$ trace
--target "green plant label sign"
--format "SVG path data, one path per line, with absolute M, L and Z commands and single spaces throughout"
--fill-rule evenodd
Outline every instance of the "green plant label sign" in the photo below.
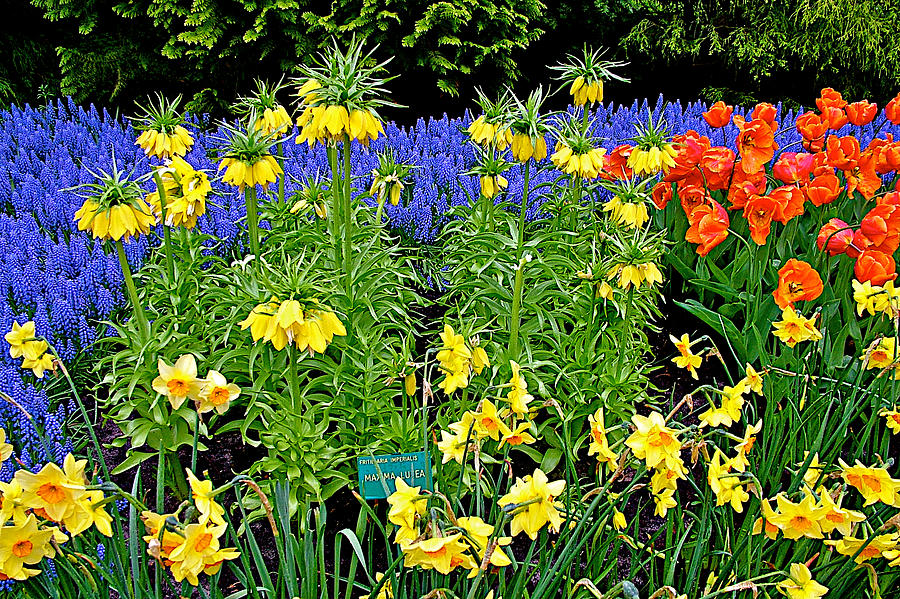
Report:
M 383 499 L 395 491 L 395 479 L 400 478 L 410 486 L 416 486 L 429 491 L 433 490 L 431 466 L 429 456 L 426 451 L 411 453 L 395 454 L 361 457 L 357 458 L 360 488 L 365 500 Z

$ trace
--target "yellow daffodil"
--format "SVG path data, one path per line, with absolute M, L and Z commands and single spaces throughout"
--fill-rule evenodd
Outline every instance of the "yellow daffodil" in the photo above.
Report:
M 743 513 L 743 503 L 749 499 L 749 494 L 745 491 L 740 478 L 731 472 L 733 468 L 733 462 L 726 459 L 720 450 L 717 449 L 709 465 L 708 470 L 707 480 L 717 500 L 716 505 L 721 506 L 729 502 L 733 510 L 738 513 Z
M 23 359 L 22 368 L 27 370 L 31 370 L 36 377 L 40 379 L 44 377 L 46 371 L 54 371 L 56 368 L 56 362 L 53 355 L 49 353 L 45 353 L 49 347 L 45 341 L 39 341 L 35 342 L 31 342 L 35 345 L 30 350 L 40 352 L 35 359 L 26 357 Z
M 856 523 L 865 521 L 865 515 L 860 512 L 841 507 L 840 502 L 841 498 L 839 495 L 839 501 L 835 502 L 832 496 L 824 487 L 819 487 L 818 494 L 820 498 L 818 506 L 824 508 L 823 514 L 819 521 L 819 524 L 824 534 L 828 534 L 836 531 L 845 537 L 850 536 L 852 526 Z
M 442 463 L 446 463 L 452 460 L 462 464 L 465 453 L 471 455 L 471 451 L 466 452 L 467 440 L 470 437 L 466 434 L 454 434 L 447 431 L 441 431 L 441 439 L 437 444 L 438 449 L 442 454 Z
M 565 487 L 565 481 L 560 480 L 550 483 L 545 473 L 539 469 L 535 469 L 533 475 L 528 475 L 523 478 L 517 478 L 509 492 L 498 500 L 500 507 L 520 505 L 523 507 L 514 508 L 510 531 L 513 537 L 523 532 L 534 541 L 540 529 L 548 523 L 551 531 L 559 531 L 562 521 L 555 498 L 561 495 Z
M 792 348 L 800 342 L 811 340 L 818 341 L 822 339 L 822 334 L 815 326 L 815 318 L 806 318 L 794 311 L 793 308 L 788 307 L 782 311 L 782 320 L 773 323 L 774 330 L 773 334 L 787 345 Z
M 677 480 L 687 477 L 683 466 L 675 469 L 655 469 L 651 479 L 651 492 L 654 494 L 659 494 L 666 489 L 677 490 Z
M 761 431 L 762 423 L 761 419 L 754 425 L 748 425 L 744 435 L 741 441 L 736 447 L 737 455 L 731 460 L 735 471 L 744 472 L 749 465 L 749 462 L 747 458 L 755 443 L 757 434 Z
M 627 526 L 627 522 L 624 513 L 615 508 L 614 507 L 613 525 L 616 530 L 624 530 Z
M 433 569 L 442 574 L 448 574 L 459 566 L 468 569 L 477 568 L 473 558 L 468 554 L 469 546 L 462 541 L 462 533 L 456 533 L 448 536 L 434 537 L 409 544 L 402 547 L 405 556 L 404 563 L 405 567 L 419 566 L 426 570 Z
M 75 504 L 75 510 L 65 521 L 66 529 L 71 536 L 76 536 L 93 526 L 102 534 L 108 537 L 112 537 L 112 518 L 105 509 L 103 502 L 105 498 L 102 491 L 94 490 L 88 490 Z
M 687 369 L 694 379 L 698 380 L 697 368 L 702 364 L 702 357 L 693 353 L 690 349 L 694 342 L 691 341 L 687 333 L 684 333 L 680 339 L 670 334 L 670 339 L 673 343 L 680 354 L 671 360 L 676 364 L 677 367 Z
M 6 579 L 23 580 L 40 574 L 40 570 L 25 567 L 38 564 L 45 558 L 55 558 L 55 550 L 50 541 L 54 534 L 53 530 L 47 529 L 39 530 L 37 522 L 34 515 L 29 515 L 23 523 L 0 527 L 0 572 Z
M 626 445 L 631 448 L 636 458 L 643 459 L 646 463 L 648 468 L 664 467 L 668 469 L 675 470 L 683 466 L 680 456 L 681 444 L 678 438 L 678 432 L 671 428 L 667 427 L 663 416 L 657 412 L 652 412 L 650 416 L 634 415 L 631 420 L 636 429 L 625 441 Z
M 199 584 L 198 577 L 209 566 L 221 561 L 217 555 L 220 549 L 220 538 L 226 529 L 225 525 L 213 525 L 208 522 L 203 524 L 197 523 L 184 526 L 184 540 L 169 553 L 170 569 L 177 583 L 186 580 L 194 587 Z
M 776 496 L 777 511 L 766 517 L 767 520 L 780 529 L 786 538 L 794 540 L 804 537 L 822 539 L 823 535 L 820 520 L 824 517 L 826 509 L 818 505 L 814 498 L 811 494 L 806 494 L 799 503 L 791 502 L 783 493 Z
M 877 298 L 883 291 L 882 287 L 873 285 L 868 281 L 861 283 L 855 279 L 852 281 L 853 293 L 853 298 L 857 306 L 857 314 L 861 317 L 864 311 L 873 316 L 876 312 L 876 304 Z
M 886 419 L 886 425 L 892 432 L 892 434 L 900 433 L 900 413 L 895 406 L 891 410 L 884 409 L 880 410 L 878 414 Z
M 14 321 L 11 330 L 5 334 L 4 338 L 10 346 L 9 352 L 12 359 L 23 357 L 32 359 L 36 359 L 44 350 L 38 351 L 39 345 L 36 344 L 36 338 L 35 325 L 33 321 L 29 321 L 21 325 Z
M 510 408 L 518 417 L 524 417 L 529 412 L 528 403 L 535 398 L 527 391 L 528 387 L 524 377 L 520 371 L 520 366 L 517 362 L 510 360 L 510 364 L 512 371 L 512 375 L 509 384 L 510 390 L 507 394 L 506 399 L 510 404 Z
M 202 414 L 214 410 L 219 414 L 224 414 L 228 409 L 231 403 L 239 396 L 241 391 L 239 387 L 233 383 L 229 383 L 223 375 L 215 370 L 209 370 L 205 379 L 197 395 L 197 411 Z
M 389 578 L 380 589 L 377 595 L 373 599 L 394 599 L 394 595 L 392 586 L 392 582 Z M 377 585 L 384 578 L 384 574 L 378 571 L 375 575 L 375 581 Z M 370 599 L 370 594 L 360 596 L 360 599 Z
M 54 463 L 46 463 L 37 474 L 23 469 L 15 472 L 15 479 L 22 488 L 22 503 L 33 510 L 42 510 L 52 521 L 64 523 L 76 510 L 76 502 L 84 497 L 86 480 L 84 474 L 87 460 L 76 460 L 72 454 L 67 454 L 62 469 Z
M 199 522 L 202 524 L 211 523 L 216 526 L 225 524 L 224 517 L 225 509 L 215 501 L 213 493 L 213 486 L 211 480 L 200 480 L 196 476 L 190 469 L 186 469 L 187 477 L 191 490 L 191 495 L 197 510 L 200 515 Z
M 501 432 L 505 426 L 498 413 L 496 406 L 488 399 L 483 399 L 480 408 L 474 415 L 479 427 L 484 431 L 486 435 L 496 441 L 499 440 Z
M 840 458 L 839 463 L 844 481 L 858 490 L 865 500 L 865 506 L 879 502 L 896 507 L 900 507 L 900 480 L 891 478 L 886 469 L 881 467 L 867 467 L 858 461 L 852 466 L 848 465 Z
M 745 383 L 742 379 L 735 387 L 725 386 L 722 391 L 722 404 L 720 408 L 714 408 L 704 413 L 700 416 L 701 424 L 701 428 L 705 426 L 715 427 L 722 426 L 729 427 L 740 420 L 741 416 L 741 411 L 745 402 L 743 395 L 746 391 Z
M 421 494 L 421 487 L 410 487 L 403 479 L 398 477 L 395 481 L 395 491 L 386 499 L 390 507 L 388 514 L 388 521 L 398 526 L 412 529 L 416 527 L 417 519 L 423 516 L 426 510 L 427 498 Z
M 494 526 L 486 523 L 479 517 L 474 516 L 457 518 L 457 524 L 467 533 L 465 538 L 471 545 L 477 557 L 477 562 L 479 566 L 485 556 L 489 539 L 494 532 Z M 510 565 L 511 561 L 501 548 L 511 543 L 512 537 L 500 537 L 495 538 L 496 543 L 491 554 L 489 564 L 495 567 L 504 567 Z
M 887 369 L 897 361 L 899 357 L 895 345 L 895 337 L 882 337 L 875 340 L 870 344 L 864 354 L 859 359 L 864 363 L 866 370 L 875 369 Z M 895 364 L 894 373 L 894 377 L 900 380 L 900 369 Z
M 30 509 L 24 503 L 24 491 L 18 481 L 15 478 L 9 482 L 0 481 L 0 527 L 10 521 L 17 525 L 24 523 Z
M 825 540 L 825 544 L 834 547 L 836 552 L 842 555 L 853 556 L 856 563 L 860 564 L 877 557 L 884 557 L 885 552 L 896 551 L 900 537 L 896 534 L 884 534 L 875 536 L 871 539 L 857 538 L 848 535 L 838 540 Z
M 158 369 L 159 375 L 152 382 L 152 388 L 158 393 L 166 397 L 174 410 L 179 409 L 188 398 L 196 400 L 204 382 L 197 377 L 197 368 L 195 359 L 192 354 L 186 354 L 179 357 L 173 366 L 168 364 L 161 358 L 158 359 Z
M 806 565 L 802 563 L 793 563 L 790 567 L 789 577 L 777 584 L 776 587 L 779 592 L 791 599 L 818 599 L 828 593 L 828 588 L 818 583 L 812 579 L 811 573 Z
M 502 447 L 505 443 L 514 446 L 525 444 L 531 444 L 536 442 L 536 438 L 530 433 L 531 425 L 529 421 L 519 423 L 511 429 L 504 425 L 501 440 L 499 447 Z
M 762 374 L 757 372 L 753 367 L 753 366 L 748 363 L 745 368 L 745 377 L 743 380 L 749 390 L 758 395 L 763 395 L 763 381 Z
M 616 469 L 616 463 L 618 459 L 618 455 L 609 448 L 605 426 L 603 409 L 599 408 L 596 412 L 588 417 L 590 425 L 590 436 L 591 440 L 588 451 L 588 456 L 596 455 L 599 463 L 606 464 L 609 470 L 612 471 Z
M 168 560 L 170 553 L 176 548 L 184 542 L 184 536 L 166 528 L 166 521 L 174 514 L 158 514 L 148 511 L 141 512 L 141 519 L 144 524 L 147 534 L 142 538 L 148 545 L 148 554 L 155 558 L 162 560 Z
M 674 498 L 674 489 L 664 489 L 661 493 L 653 495 L 653 498 L 655 506 L 654 514 L 659 517 L 665 518 L 669 509 L 676 507 L 677 503 Z

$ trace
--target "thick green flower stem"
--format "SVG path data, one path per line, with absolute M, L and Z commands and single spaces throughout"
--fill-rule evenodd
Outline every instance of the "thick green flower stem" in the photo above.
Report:
M 524 172 L 523 193 L 520 206 L 517 247 L 516 256 L 517 260 L 521 259 L 524 247 L 524 235 L 526 220 L 526 216 L 528 204 L 530 179 L 530 160 L 524 164 Z
M 164 239 L 166 263 L 166 271 L 170 285 L 174 283 L 174 265 L 170 229 L 167 223 L 167 196 L 160 176 L 158 172 L 154 170 L 153 179 L 156 186 L 159 198 L 162 223 L 164 235 Z
M 340 172 L 340 168 L 337 156 L 337 146 L 330 143 L 327 147 L 327 158 L 332 171 L 331 188 L 332 203 L 329 209 L 328 220 L 329 231 L 334 244 L 334 261 L 335 269 L 339 268 L 341 264 L 341 244 L 339 240 L 339 234 L 343 224 L 341 205 L 341 194 L 342 188 Z
M 348 296 L 352 299 L 351 279 L 352 261 L 352 239 L 354 226 L 351 203 L 351 142 L 349 137 L 345 132 L 343 143 L 343 172 L 344 178 L 343 182 L 344 186 L 343 195 L 343 208 L 345 223 L 344 237 L 343 241 L 344 245 L 344 273 L 346 291 Z
M 288 347 L 289 375 L 289 379 L 291 403 L 291 412 L 296 414 L 300 412 L 300 393 L 297 348 L 292 342 Z
M 384 209 L 386 198 L 379 195 L 377 208 L 375 216 L 374 222 L 376 226 L 381 226 L 383 217 Z
M 129 295 L 133 308 L 135 318 L 141 328 L 142 333 L 148 331 L 149 327 L 147 319 L 139 299 L 128 262 L 125 253 L 123 244 L 121 240 L 115 240 L 115 244 L 120 265 L 123 275 L 127 291 Z
M 519 259 L 518 265 L 515 276 L 511 312 L 510 337 L 509 344 L 510 358 L 517 360 L 519 352 L 519 345 L 518 340 L 520 325 L 520 311 L 522 299 L 523 287 L 523 275 L 524 265 L 529 260 L 523 257 Z
M 285 184 L 284 163 L 283 142 L 279 142 L 277 146 L 278 150 L 277 162 L 282 171 L 282 175 L 279 179 L 278 186 L 278 195 L 279 203 L 284 204 L 285 200 Z
M 258 213 L 258 204 L 255 186 L 246 186 L 244 192 L 247 217 L 247 221 L 251 253 L 258 258 L 259 252 Z

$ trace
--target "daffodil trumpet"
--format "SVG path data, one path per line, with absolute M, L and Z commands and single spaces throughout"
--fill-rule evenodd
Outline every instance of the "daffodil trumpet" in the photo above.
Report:
M 161 218 L 163 228 L 166 264 L 166 271 L 170 285 L 174 284 L 174 265 L 171 238 L 171 233 L 167 218 L 167 194 L 158 170 L 153 171 L 153 180 L 156 186 L 159 198 Z

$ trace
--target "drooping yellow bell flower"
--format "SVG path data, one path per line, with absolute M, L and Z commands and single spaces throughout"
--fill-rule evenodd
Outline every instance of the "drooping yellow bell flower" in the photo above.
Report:
M 270 184 L 276 182 L 283 172 L 275 157 L 270 154 L 262 154 L 251 160 L 245 161 L 235 157 L 226 157 L 221 161 L 217 170 L 226 169 L 222 181 L 238 187 L 241 192 L 247 186 L 254 186 L 259 185 L 265 188 Z
M 92 199 L 86 199 L 79 210 L 75 214 L 75 219 L 78 224 L 78 229 L 82 231 L 90 231 L 94 238 L 117 241 L 119 240 L 128 241 L 131 237 L 149 233 L 150 228 L 157 224 L 150 208 L 143 199 L 136 199 L 129 203 L 121 203 L 104 208 Z
M 147 129 L 137 138 L 135 144 L 141 147 L 147 155 L 165 159 L 176 156 L 183 156 L 193 147 L 194 141 L 189 132 L 182 125 L 177 125 L 168 133 L 161 130 Z
M 565 173 L 587 179 L 596 179 L 603 170 L 604 163 L 603 157 L 606 152 L 605 148 L 593 148 L 577 153 L 569 146 L 560 141 L 555 152 L 551 157 L 551 162 Z
M 176 157 L 170 163 L 168 167 L 160 168 L 161 178 L 166 196 L 166 225 L 173 227 L 183 226 L 188 229 L 195 228 L 198 218 L 206 213 L 206 199 L 212 188 L 206 173 L 195 169 L 183 159 Z M 158 222 L 161 218 L 161 207 L 158 190 L 148 194 L 146 200 Z

